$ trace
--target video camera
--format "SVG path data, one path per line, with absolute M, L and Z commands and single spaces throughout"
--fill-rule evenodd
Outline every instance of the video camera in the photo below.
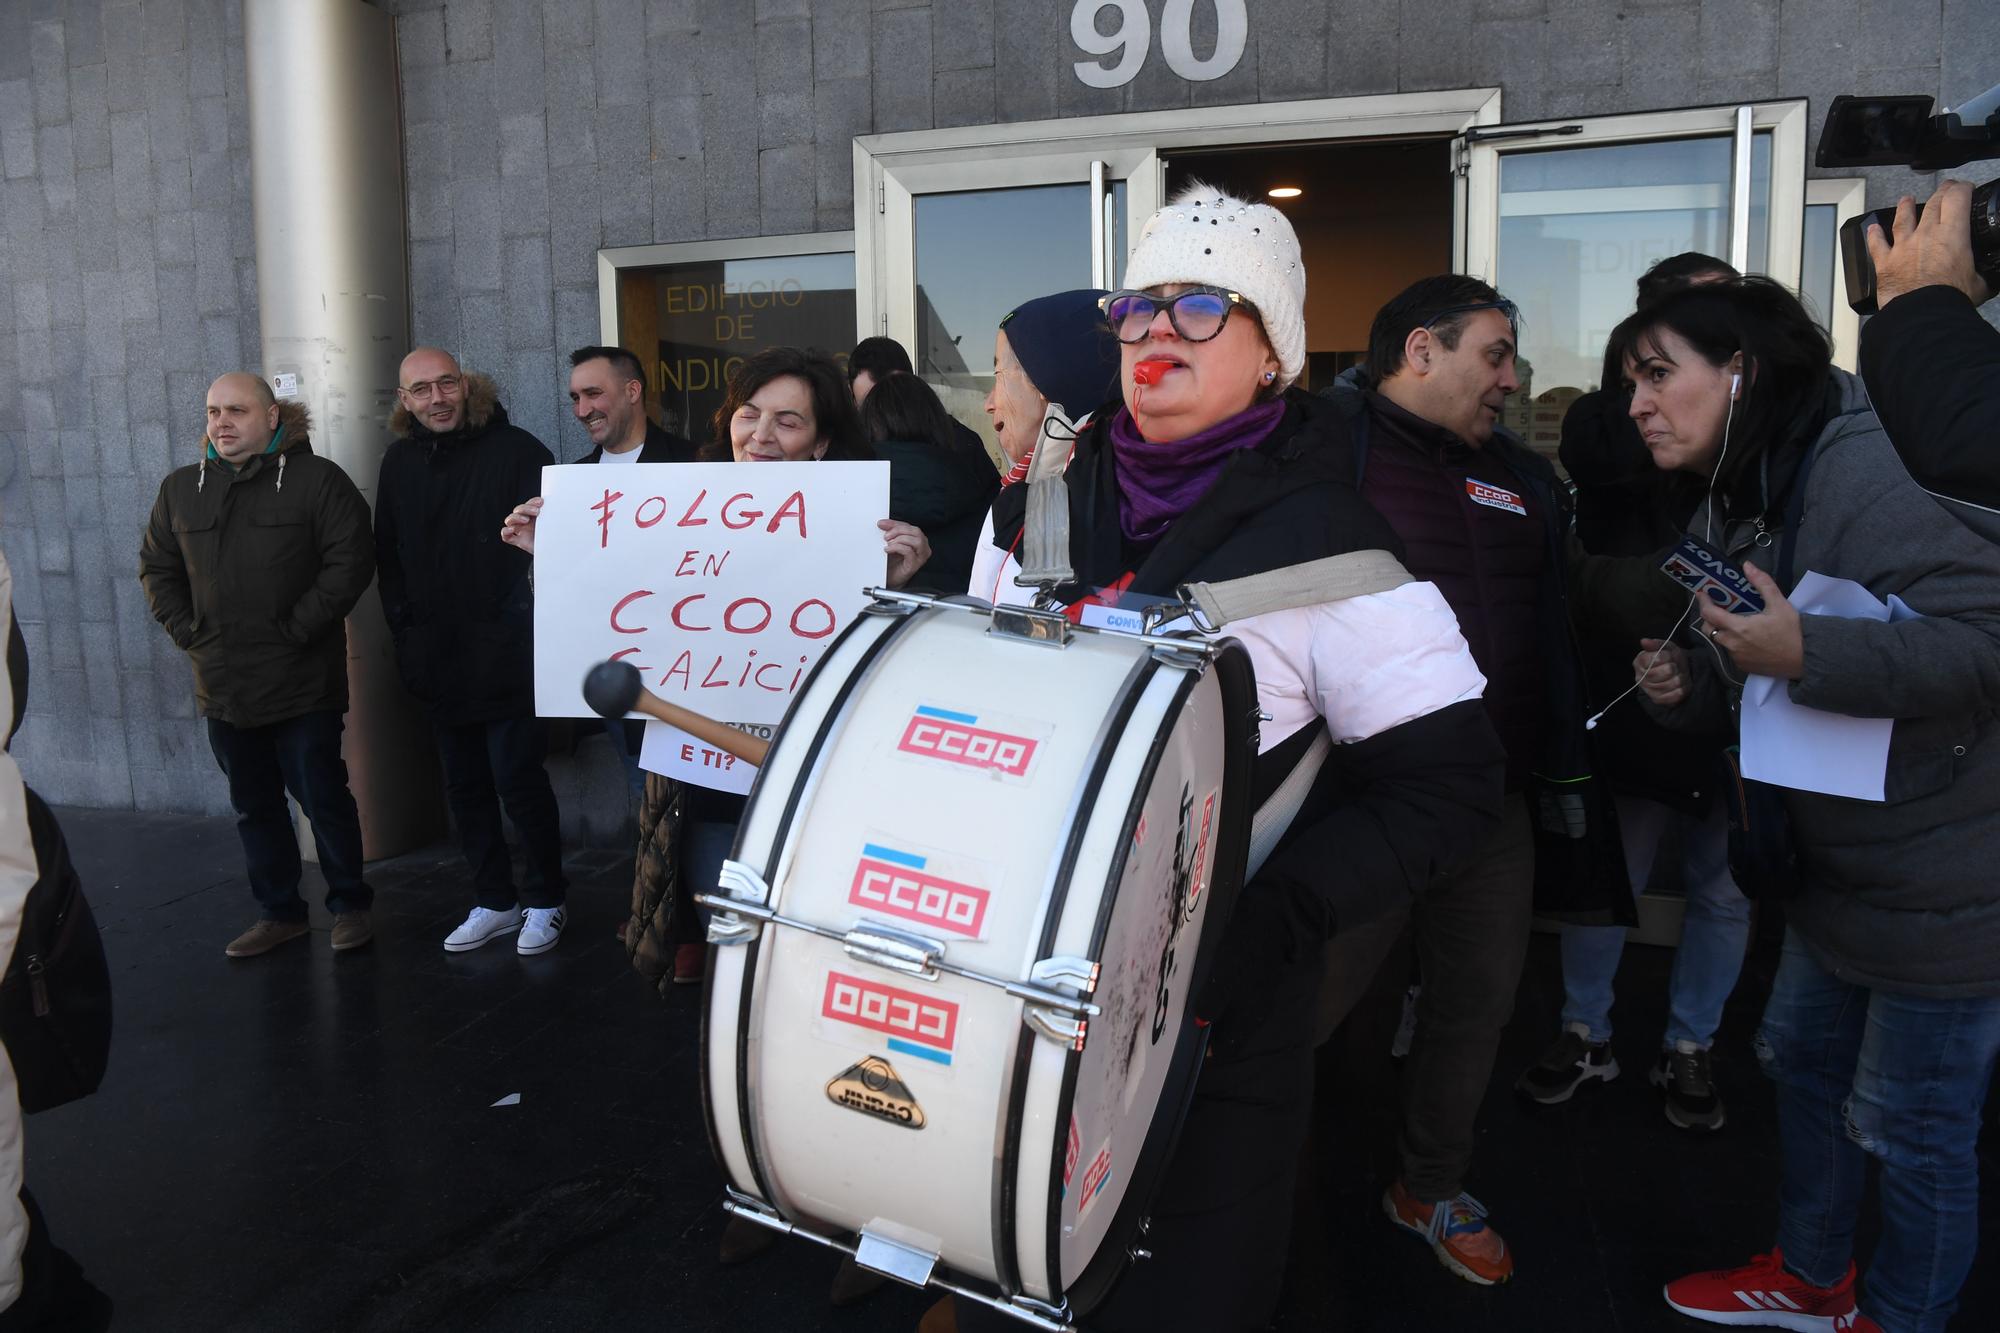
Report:
M 1933 99 L 1927 96 L 1858 97 L 1843 94 L 1832 99 L 1814 161 L 1820 167 L 1907 165 L 1924 172 L 2000 157 L 2000 84 L 1954 111 L 1932 115 Z M 1864 240 L 1867 226 L 1877 221 L 1892 242 L 1893 208 L 1872 210 L 1846 222 L 1839 233 L 1850 305 L 1860 314 L 1873 314 L 1876 308 L 1875 271 Z M 1972 196 L 1971 247 L 1975 268 L 1991 289 L 2000 289 L 2000 178 L 1977 186 Z

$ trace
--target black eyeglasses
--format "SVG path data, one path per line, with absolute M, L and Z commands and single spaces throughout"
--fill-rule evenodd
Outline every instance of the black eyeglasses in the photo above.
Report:
M 1142 342 L 1159 310 L 1166 309 L 1175 332 L 1187 342 L 1204 342 L 1219 336 L 1233 308 L 1251 308 L 1240 292 L 1216 287 L 1196 286 L 1171 297 L 1156 296 L 1143 291 L 1117 291 L 1100 299 L 1100 306 L 1113 333 L 1123 343 Z
M 1503 298 L 1498 300 L 1453 306 L 1435 314 L 1420 327 L 1426 331 L 1431 330 L 1435 324 L 1447 319 L 1484 310 L 1497 310 L 1508 320 L 1511 335 L 1518 344 L 1519 338 L 1518 328 L 1519 316 L 1518 306 L 1511 301 Z

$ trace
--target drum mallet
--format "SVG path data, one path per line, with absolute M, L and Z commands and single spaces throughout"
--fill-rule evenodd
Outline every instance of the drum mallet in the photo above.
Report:
M 629 663 L 606 660 L 589 669 L 583 684 L 583 697 L 592 710 L 608 719 L 620 719 L 635 710 L 677 728 L 754 766 L 762 766 L 771 742 L 747 734 L 708 717 L 663 700 L 643 687 L 639 671 Z

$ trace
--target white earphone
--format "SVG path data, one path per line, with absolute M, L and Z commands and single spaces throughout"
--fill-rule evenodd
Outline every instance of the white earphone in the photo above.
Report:
M 1731 400 L 1735 400 L 1739 392 L 1742 378 L 1740 373 L 1732 375 L 1732 380 L 1730 392 Z

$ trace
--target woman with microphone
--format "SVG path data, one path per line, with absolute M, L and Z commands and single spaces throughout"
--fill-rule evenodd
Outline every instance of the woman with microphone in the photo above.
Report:
M 1611 351 L 1632 386 L 1631 414 L 1657 464 L 1684 473 L 1701 496 L 1689 529 L 1742 565 L 1765 608 L 1735 615 L 1699 596 L 1665 640 L 1645 639 L 1633 666 L 1650 708 L 1671 726 L 1727 726 L 1740 715 L 1747 676 L 1766 676 L 1797 705 L 1830 714 L 1893 720 L 1880 801 L 1744 783 L 1749 839 L 1740 839 L 1735 871 L 1749 893 L 1791 894 L 1782 957 L 1756 1042 L 1757 1057 L 1778 1088 L 1781 1180 L 1773 1249 L 1740 1268 L 1688 1275 L 1666 1286 L 1668 1304 L 1700 1320 L 1739 1325 L 1929 1333 L 1944 1329 L 1977 1249 L 1979 1113 L 2000 1046 L 2000 696 L 2000 551 L 1948 516 L 1902 467 L 1855 378 L 1831 366 L 1827 340 L 1791 293 L 1765 278 L 1746 278 L 1691 288 L 1634 314 L 1612 334 Z M 1786 595 L 1807 571 L 1858 583 L 1877 599 L 1900 598 L 1915 615 L 1882 620 L 1799 613 Z M 1858 1306 L 1853 1240 L 1870 1156 L 1880 1161 L 1880 1237 Z

